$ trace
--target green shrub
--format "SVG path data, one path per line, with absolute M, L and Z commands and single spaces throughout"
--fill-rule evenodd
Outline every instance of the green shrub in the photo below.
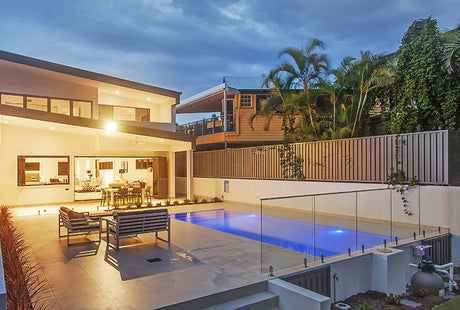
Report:
M 376 310 L 376 308 L 366 303 L 362 303 L 364 304 L 358 306 L 353 309 L 357 310 Z
M 142 207 L 142 203 L 140 202 L 136 202 L 135 205 L 137 208 L 141 208 Z
M 157 202 L 155 206 L 157 207 L 161 207 L 162 205 L 161 201 L 160 203 L 159 201 L 158 204 Z
M 189 204 L 190 202 L 190 200 L 188 199 L 184 199 L 183 202 L 185 204 Z
M 113 203 L 112 206 L 116 211 L 119 207 L 119 204 L 115 203 Z
M 194 198 L 193 201 L 194 203 L 198 203 L 199 199 L 198 201 L 198 198 Z
M 220 202 L 221 200 L 217 197 L 215 197 L 213 198 L 214 202 Z
M 173 200 L 173 205 L 178 205 L 179 203 L 179 201 L 175 200 L 174 202 Z
M 411 295 L 417 297 L 423 298 L 424 297 L 428 294 L 428 290 L 425 289 L 419 286 L 412 286 L 411 289 Z
M 206 199 L 202 199 L 201 202 L 202 203 L 207 203 L 207 200 Z
M 146 207 L 148 208 L 152 208 L 153 206 L 153 204 L 150 200 L 148 203 L 147 201 Z M 161 206 L 161 203 L 160 204 Z
M 391 305 L 398 305 L 402 303 L 402 299 L 400 295 L 398 295 L 390 293 L 390 294 L 386 296 L 386 302 Z
M 167 206 L 171 205 L 171 201 L 170 200 L 166 200 L 165 203 L 166 207 Z

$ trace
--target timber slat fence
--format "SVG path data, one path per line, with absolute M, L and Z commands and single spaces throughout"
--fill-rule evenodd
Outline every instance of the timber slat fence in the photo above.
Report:
M 400 168 L 408 178 L 416 177 L 421 184 L 449 184 L 458 179 L 459 156 L 453 152 L 459 149 L 459 133 L 444 130 L 438 131 L 368 137 L 323 141 L 300 143 L 292 144 L 296 155 L 303 160 L 302 170 L 307 180 L 314 181 L 365 182 L 383 183 L 391 172 Z M 283 175 L 279 157 L 279 145 L 194 152 L 194 177 L 262 179 L 282 180 L 286 179 Z

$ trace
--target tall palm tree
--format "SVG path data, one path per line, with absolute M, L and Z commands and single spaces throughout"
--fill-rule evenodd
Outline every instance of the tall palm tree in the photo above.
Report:
M 356 131 L 358 123 L 361 119 L 363 110 L 367 103 L 369 93 L 376 88 L 393 83 L 394 79 L 393 74 L 393 70 L 387 65 L 387 61 L 383 56 L 374 55 L 368 51 L 361 53 L 361 59 L 353 61 L 351 69 L 347 75 L 349 81 L 354 87 L 353 93 L 357 98 L 357 104 L 355 118 L 351 133 L 351 137 L 353 137 Z
M 327 74 L 329 65 L 326 54 L 316 53 L 315 50 L 319 48 L 324 49 L 324 43 L 317 39 L 313 39 L 306 48 L 286 48 L 280 52 L 279 57 L 286 55 L 291 57 L 293 62 L 284 61 L 274 69 L 274 73 L 286 76 L 286 81 L 290 82 L 291 88 L 300 90 L 297 95 L 298 95 L 296 102 L 301 105 L 301 110 L 303 110 L 309 121 L 311 128 L 315 134 L 318 134 L 315 125 L 314 117 L 315 105 L 314 97 L 311 93 L 313 86 L 317 83 Z
M 292 99 L 291 79 L 282 79 L 273 69 L 264 79 L 262 87 L 269 87 L 269 97 L 262 102 L 262 109 L 251 116 L 250 123 L 251 128 L 253 128 L 253 122 L 257 116 L 262 116 L 266 118 L 265 130 L 267 130 L 274 115 L 280 116 L 282 120 L 282 128 L 285 138 L 291 136 L 294 132 L 295 120 L 298 110 Z
M 315 50 L 319 48 L 324 49 L 324 43 L 317 39 L 312 39 L 306 48 L 286 48 L 280 52 L 279 57 L 286 55 L 291 57 L 293 61 L 293 64 L 287 61 L 284 61 L 273 70 L 277 73 L 281 72 L 285 73 L 292 81 L 294 88 L 299 88 L 305 91 L 311 89 L 312 85 L 320 80 L 324 74 L 327 74 L 329 65 L 326 54 L 315 53 Z

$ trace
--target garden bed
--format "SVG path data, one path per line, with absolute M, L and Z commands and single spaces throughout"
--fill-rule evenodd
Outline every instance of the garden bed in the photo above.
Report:
M 381 309 L 386 310 L 394 309 L 403 310 L 407 309 L 426 310 L 431 310 L 432 308 L 445 302 L 446 300 L 438 296 L 430 295 L 423 297 L 408 296 L 404 296 L 403 299 L 407 299 L 423 305 L 416 307 L 407 306 L 402 304 L 398 305 L 392 305 L 388 304 L 386 298 L 386 294 L 374 291 L 369 291 L 365 293 L 360 293 L 352 296 L 343 301 L 346 304 L 351 306 L 351 309 L 354 309 L 359 306 L 365 303 L 379 310 Z M 331 309 L 335 310 L 340 309 L 333 305 Z

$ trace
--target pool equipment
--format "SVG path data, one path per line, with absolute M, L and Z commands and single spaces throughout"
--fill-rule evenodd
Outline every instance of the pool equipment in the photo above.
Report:
M 439 274 L 446 276 L 449 280 L 448 287 L 450 292 L 454 288 L 458 289 L 457 283 L 453 279 L 453 272 L 454 266 L 452 262 L 444 265 L 435 265 L 431 260 L 425 259 L 426 255 L 426 249 L 431 248 L 431 245 L 419 245 L 413 247 L 413 255 L 419 257 L 420 260 L 418 265 L 410 263 L 409 266 L 418 268 L 419 270 L 412 276 L 411 281 L 412 286 L 419 286 L 426 289 L 431 293 L 437 295 L 443 295 L 444 291 L 444 282 L 442 278 Z

